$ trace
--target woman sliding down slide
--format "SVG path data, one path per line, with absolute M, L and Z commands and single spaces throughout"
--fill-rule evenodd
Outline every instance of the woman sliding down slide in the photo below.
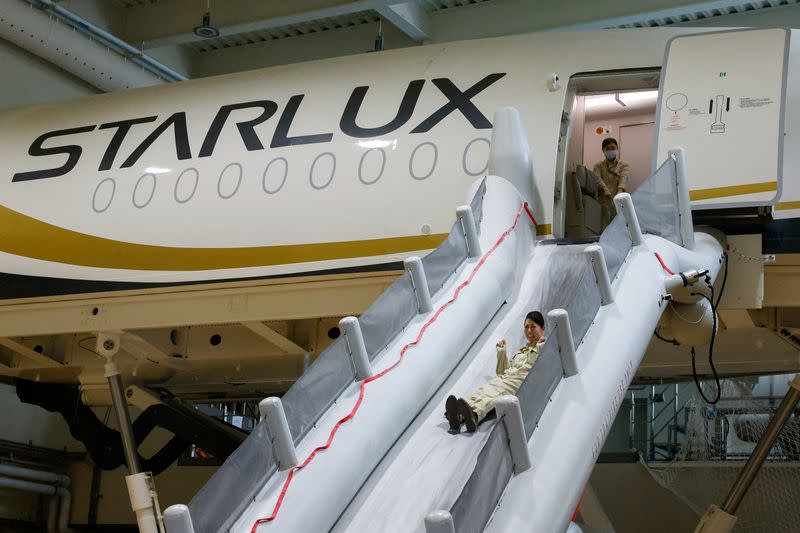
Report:
M 509 360 L 506 353 L 506 340 L 500 340 L 497 344 L 497 358 L 496 377 L 473 392 L 467 400 L 451 395 L 447 398 L 445 416 L 450 424 L 450 432 L 459 434 L 461 424 L 465 424 L 467 432 L 475 432 L 478 424 L 493 410 L 496 399 L 504 395 L 515 395 L 530 371 L 538 356 L 539 350 L 545 341 L 543 315 L 538 311 L 531 311 L 526 316 L 524 324 L 524 334 L 529 344 L 517 351 Z

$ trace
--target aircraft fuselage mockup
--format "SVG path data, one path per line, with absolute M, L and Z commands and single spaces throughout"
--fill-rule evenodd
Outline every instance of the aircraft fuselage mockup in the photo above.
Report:
M 532 149 L 536 211 L 544 234 L 553 232 L 555 187 L 564 171 L 558 143 L 569 78 L 575 74 L 661 67 L 668 40 L 682 30 L 627 31 L 530 35 L 436 45 L 266 69 L 7 111 L 1 115 L 3 166 L 0 181 L 0 270 L 5 276 L 0 296 L 7 299 L 158 287 L 197 282 L 260 278 L 312 272 L 367 270 L 437 246 L 450 228 L 454 207 L 463 201 L 470 183 L 486 173 L 494 110 L 511 105 L 520 111 Z M 744 196 L 733 200 L 757 200 L 776 205 L 776 194 Z M 700 176 L 691 176 L 692 188 L 714 188 Z M 550 85 L 554 72 L 563 82 L 559 89 Z M 691 162 L 693 146 L 684 146 Z M 595 53 L 600 41 L 605 53 Z

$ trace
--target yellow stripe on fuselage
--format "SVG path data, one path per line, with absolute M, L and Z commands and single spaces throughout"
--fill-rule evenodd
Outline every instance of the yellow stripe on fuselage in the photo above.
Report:
M 690 200 L 696 201 L 735 196 L 739 196 L 773 191 L 777 191 L 777 182 L 773 181 L 730 186 L 702 189 L 697 189 L 689 191 Z
M 215 270 L 267 266 L 388 255 L 436 248 L 448 234 L 419 235 L 355 241 L 232 248 L 198 248 L 159 246 L 125 242 L 89 235 L 50 224 L 0 205 L 0 251 L 29 258 L 81 266 L 113 269 L 175 271 Z

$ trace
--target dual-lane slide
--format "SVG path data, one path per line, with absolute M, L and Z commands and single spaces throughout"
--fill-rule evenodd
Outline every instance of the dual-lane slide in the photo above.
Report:
M 433 297 L 433 312 L 417 316 L 372 363 L 375 375 L 387 372 L 364 386 L 354 381 L 297 445 L 296 454 L 302 463 L 334 434 L 328 448 L 315 454 L 303 469 L 277 471 L 230 527 L 230 531 L 334 532 L 398 532 L 425 531 L 424 517 L 435 510 L 451 510 L 473 472 L 480 452 L 495 421 L 487 421 L 473 434 L 451 435 L 443 415 L 445 397 L 452 393 L 463 397 L 494 375 L 497 339 L 506 338 L 513 350 L 523 344 L 522 321 L 528 310 L 550 311 L 575 286 L 586 265 L 585 245 L 546 244 L 536 241 L 535 231 L 523 208 L 523 200 L 515 188 L 503 178 L 487 176 L 480 232 L 482 257 L 467 261 Z M 615 415 L 666 304 L 665 271 L 655 253 L 675 272 L 705 268 L 713 280 L 720 268 L 722 247 L 712 236 L 697 233 L 692 251 L 660 237 L 645 235 L 642 243 L 631 248 L 612 283 L 613 302 L 600 307 L 577 349 L 578 373 L 559 381 L 527 445 L 534 466 L 511 477 L 485 531 L 565 531 Z M 354 417 L 339 424 L 358 404 Z M 256 522 L 274 514 L 274 519 L 255 526 Z

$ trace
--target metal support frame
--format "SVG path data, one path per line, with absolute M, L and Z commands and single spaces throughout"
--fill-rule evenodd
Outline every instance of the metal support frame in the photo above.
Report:
M 400 268 L 392 271 L 372 273 L 310 276 L 299 282 L 293 278 L 265 280 L 251 283 L 239 282 L 213 283 L 199 287 L 173 287 L 150 290 L 134 295 L 98 297 L 90 295 L 82 295 L 76 299 L 11 304 L 0 300 L 0 337 L 30 337 L 102 330 L 124 330 L 128 332 L 141 329 L 190 327 L 223 323 L 240 323 L 246 321 L 298 320 L 313 317 L 359 315 L 395 280 Z M 130 344 L 123 334 L 124 345 Z
M 554 328 L 558 342 L 564 375 L 567 377 L 573 376 L 579 372 L 576 353 L 568 313 L 565 309 L 554 309 L 547 314 Z
M 468 257 L 473 259 L 481 257 L 481 248 L 476 224 L 473 212 L 470 206 L 466 205 L 458 207 L 456 211 L 457 217 L 461 223 L 464 233 L 467 245 Z
M 373 8 L 384 18 L 406 35 L 417 42 L 421 42 L 429 38 L 430 28 L 430 16 L 422 5 L 414 1 L 392 2 L 379 1 L 374 2 Z
M 800 374 L 797 374 L 789 384 L 789 389 L 777 409 L 756 446 L 732 487 L 721 507 L 712 505 L 701 520 L 694 533 L 727 533 L 731 531 L 736 522 L 736 513 L 738 508 L 767 457 L 774 443 L 800 400 Z
M 668 444 L 669 454 L 672 458 L 676 452 L 678 441 L 678 434 L 679 426 L 678 428 L 679 400 L 679 388 L 678 383 L 674 384 L 673 399 L 673 414 L 670 435 L 668 438 Z
M 120 340 L 119 335 L 98 331 L 96 339 L 96 352 L 107 359 L 104 369 L 104 374 L 109 386 L 113 408 L 116 415 L 128 470 L 131 475 L 140 473 L 141 469 L 127 401 L 120 371 L 113 358 L 119 350 Z
M 613 200 L 616 207 L 617 211 L 622 213 L 625 219 L 631 242 L 633 248 L 643 243 L 643 238 L 641 228 L 638 219 L 636 215 L 631 196 L 627 193 L 620 193 L 615 196 Z
M 448 511 L 440 510 L 439 511 L 435 511 L 427 515 L 424 520 L 426 533 L 456 533 L 452 516 Z
M 7 337 L 0 337 L 0 345 L 5 347 L 22 357 L 31 361 L 34 368 L 48 368 L 59 367 L 61 365 L 49 357 L 41 353 L 37 352 L 25 345 Z
M 404 262 L 404 266 L 410 273 L 418 305 L 419 314 L 425 314 L 433 311 L 433 306 L 424 268 L 421 258 L 417 256 L 408 257 Z
M 272 438 L 271 446 L 278 463 L 279 470 L 287 470 L 295 467 L 298 463 L 295 447 L 283 406 L 281 400 L 276 397 L 270 397 L 262 400 L 259 404 L 259 411 L 262 418 L 266 420 L 267 427 Z
M 243 321 L 242 325 L 266 340 L 286 354 L 293 355 L 306 354 L 308 350 L 300 346 L 288 338 L 268 326 L 264 322 L 258 321 Z
M 599 245 L 590 245 L 584 251 L 595 275 L 596 281 L 601 298 L 601 305 L 604 306 L 614 302 L 614 298 L 611 283 L 603 250 Z
M 359 381 L 372 377 L 373 374 L 359 321 L 356 317 L 350 316 L 341 319 L 339 323 L 340 328 L 344 331 L 345 337 L 355 371 L 355 378 Z
M 656 408 L 655 404 L 656 392 L 655 394 L 656 389 L 655 385 L 651 385 L 651 389 L 649 399 L 650 416 L 649 425 L 649 456 L 652 461 L 655 457 L 655 426 L 656 414 L 655 410 Z
M 647 456 L 648 461 L 657 460 L 657 449 L 664 447 L 657 444 L 656 439 L 667 429 L 666 454 L 662 454 L 669 460 L 673 459 L 675 455 L 675 447 L 678 442 L 677 432 L 678 424 L 678 416 L 686 407 L 686 405 L 679 407 L 678 396 L 678 384 L 673 385 L 666 385 L 660 392 L 656 393 L 656 387 L 651 385 L 651 393 L 648 399 L 648 405 L 651 410 L 651 414 L 649 418 L 649 440 Z M 653 400 L 658 397 L 665 397 L 665 393 L 671 389 L 673 390 L 673 395 L 671 400 L 665 402 L 664 406 L 656 412 L 656 402 Z M 671 407 L 672 409 L 672 414 L 669 419 L 665 422 L 656 431 L 655 427 L 656 421 L 660 419 L 662 414 Z
M 505 426 L 509 439 L 509 446 L 514 466 L 514 473 L 518 474 L 531 468 L 532 464 L 526 438 L 519 399 L 513 395 L 504 395 L 497 399 L 495 403 L 495 407 L 498 417 L 501 418 Z
M 730 514 L 735 514 L 742 500 L 764 462 L 775 441 L 800 400 L 800 373 L 790 382 L 789 389 L 781 402 L 758 443 L 733 486 L 722 506 L 722 510 Z
M 113 358 L 120 349 L 120 334 L 115 332 L 98 332 L 96 336 L 96 344 L 95 351 L 107 359 L 104 369 L 104 374 L 108 382 L 111 395 L 111 399 L 117 419 L 125 457 L 130 475 L 125 477 L 132 509 L 135 513 L 140 533 L 163 533 L 159 508 L 151 473 L 142 472 L 131 422 L 125 390 L 119 368 Z

